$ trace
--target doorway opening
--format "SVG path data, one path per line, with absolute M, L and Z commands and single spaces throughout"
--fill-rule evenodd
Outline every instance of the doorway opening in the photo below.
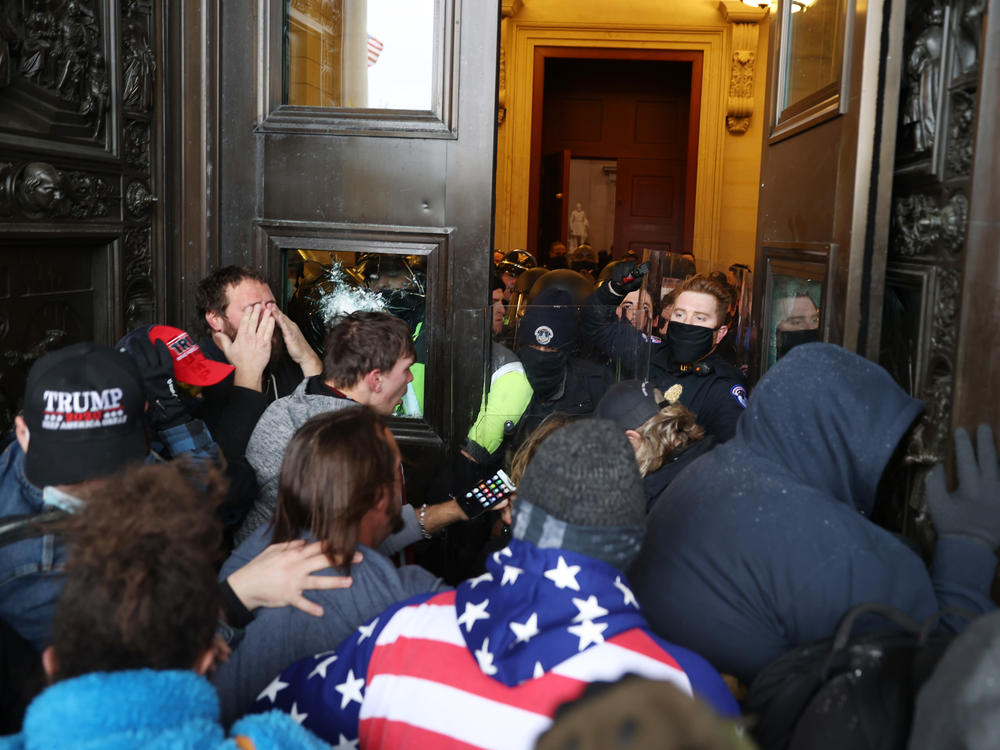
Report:
M 544 262 L 553 243 L 562 242 L 570 251 L 584 241 L 608 258 L 619 258 L 629 250 L 690 251 L 693 240 L 702 57 L 701 52 L 541 47 L 536 49 L 528 226 L 528 249 Z

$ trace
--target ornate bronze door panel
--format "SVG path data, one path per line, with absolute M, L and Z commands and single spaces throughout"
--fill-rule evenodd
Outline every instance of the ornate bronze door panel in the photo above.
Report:
M 959 344 L 965 336 L 977 353 L 969 362 L 989 362 L 989 350 L 978 343 L 982 332 L 975 324 L 967 330 L 958 324 L 963 306 L 976 301 L 961 299 L 962 274 L 968 272 L 966 245 L 970 211 L 996 215 L 995 200 L 972 190 L 973 164 L 978 162 L 974 147 L 976 141 L 977 103 L 996 108 L 996 84 L 979 85 L 985 0 L 911 0 L 906 5 L 902 81 L 897 129 L 882 335 L 878 358 L 904 388 L 926 403 L 926 412 L 909 448 L 908 458 L 916 469 L 909 474 L 910 485 L 901 495 L 898 514 L 902 525 L 912 532 L 916 511 L 923 506 L 922 468 L 949 457 Z M 966 428 L 990 419 L 978 417 L 974 405 Z M 973 393 L 980 378 L 974 369 L 967 374 Z M 995 257 L 995 235 L 989 239 L 989 255 Z M 989 305 L 996 296 L 989 287 Z M 990 179 L 989 168 L 981 176 Z
M 9 425 L 31 363 L 45 352 L 71 342 L 91 339 L 111 344 L 129 328 L 152 321 L 163 311 L 163 258 L 162 209 L 157 203 L 163 172 L 160 115 L 162 81 L 158 35 L 162 27 L 160 3 L 149 0 L 11 0 L 0 5 L 0 428 Z

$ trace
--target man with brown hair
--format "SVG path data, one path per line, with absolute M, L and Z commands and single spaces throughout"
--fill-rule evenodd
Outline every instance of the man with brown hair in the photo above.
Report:
M 269 406 L 257 424 L 247 447 L 247 459 L 255 470 L 260 487 L 260 496 L 236 535 L 237 544 L 242 542 L 259 526 L 270 521 L 276 507 L 281 464 L 285 449 L 296 430 L 312 416 L 358 404 L 368 406 L 379 415 L 389 416 L 400 402 L 412 377 L 409 367 L 415 362 L 415 348 L 409 329 L 403 321 L 387 313 L 365 311 L 348 315 L 328 331 L 324 345 L 323 372 L 302 381 L 290 396 L 279 399 Z M 440 521 L 464 518 L 455 501 L 427 507 L 423 512 L 424 530 L 428 532 L 443 525 Z M 413 541 L 420 538 L 417 519 L 410 505 L 403 513 L 408 529 L 418 531 Z
M 650 380 L 673 400 L 678 401 L 695 414 L 699 423 L 721 443 L 735 435 L 736 423 L 746 404 L 747 393 L 741 373 L 716 351 L 728 331 L 729 292 L 718 282 L 701 275 L 690 277 L 676 289 L 664 340 L 652 339 L 616 317 L 615 309 L 629 292 L 642 287 L 642 274 L 634 263 L 620 263 L 615 268 L 611 279 L 595 291 L 588 300 L 582 319 L 584 331 L 605 354 L 622 361 L 629 376 Z M 638 365 L 644 358 L 636 355 L 646 351 L 649 346 L 648 372 L 638 372 Z
M 254 426 L 268 405 L 278 398 L 289 395 L 302 380 L 321 372 L 321 363 L 295 323 L 280 311 L 266 279 L 258 271 L 242 266 L 227 266 L 218 269 L 200 282 L 196 292 L 196 311 L 207 335 L 199 342 L 202 350 L 210 359 L 234 365 L 235 373 L 220 384 L 204 389 L 205 403 L 199 415 L 205 422 L 229 459 L 241 457 Z
M 313 416 L 290 439 L 282 466 L 274 525 L 258 527 L 222 566 L 221 580 L 245 564 L 270 544 L 302 539 L 320 541 L 330 564 L 342 565 L 354 580 L 350 588 L 309 594 L 323 607 L 323 617 L 314 617 L 291 606 L 258 610 L 228 662 L 220 667 L 213 681 L 219 691 L 223 721 L 230 721 L 245 713 L 274 675 L 297 658 L 333 647 L 371 617 L 392 604 L 417 594 L 442 589 L 443 582 L 419 566 L 409 565 L 396 568 L 387 556 L 409 541 L 398 533 L 403 525 L 401 494 L 401 456 L 395 440 L 376 412 L 369 408 L 355 405 Z M 363 554 L 362 561 L 350 564 L 356 550 Z

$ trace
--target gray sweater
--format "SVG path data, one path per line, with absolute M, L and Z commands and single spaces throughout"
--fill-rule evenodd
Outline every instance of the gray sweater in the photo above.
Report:
M 222 720 L 227 725 L 243 715 L 263 689 L 288 665 L 302 657 L 333 649 L 357 628 L 393 604 L 420 593 L 447 588 L 441 580 L 419 566 L 409 565 L 398 568 L 381 552 L 359 545 L 364 558 L 362 562 L 351 566 L 353 585 L 346 589 L 306 592 L 305 596 L 323 606 L 324 615 L 316 618 L 293 607 L 258 609 L 252 622 L 247 626 L 244 638 L 235 649 L 227 662 L 220 665 L 212 680 L 219 694 Z M 263 525 L 235 550 L 220 571 L 219 580 L 223 580 L 262 551 L 271 542 L 271 528 Z M 320 574 L 335 575 L 339 572 L 329 567 Z M 307 533 L 301 538 L 312 539 Z
M 276 508 L 278 484 L 283 457 L 288 444 L 296 431 L 313 416 L 357 405 L 354 401 L 326 395 L 316 395 L 305 393 L 310 379 L 306 377 L 290 395 L 276 400 L 268 406 L 255 427 L 247 445 L 246 458 L 255 471 L 260 488 L 258 498 L 233 538 L 237 544 L 243 542 L 254 530 L 270 521 Z

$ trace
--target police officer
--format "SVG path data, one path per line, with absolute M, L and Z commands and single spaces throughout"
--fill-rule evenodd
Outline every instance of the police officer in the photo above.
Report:
M 741 374 L 715 350 L 726 334 L 730 296 L 719 283 L 700 275 L 693 276 L 678 287 L 669 314 L 664 340 L 651 339 L 616 317 L 615 310 L 628 293 L 641 287 L 643 269 L 634 263 L 622 263 L 615 267 L 610 281 L 597 289 L 590 297 L 584 309 L 582 320 L 584 334 L 609 356 L 627 363 L 626 370 L 631 377 L 647 377 L 672 400 L 678 400 L 696 415 L 698 422 L 721 443 L 735 435 L 735 425 L 746 404 L 747 393 Z M 639 372 L 639 363 L 649 351 L 648 374 Z
M 541 292 L 527 309 L 518 329 L 519 356 L 533 392 L 532 398 L 521 420 L 514 442 L 517 446 L 550 414 L 557 411 L 573 416 L 587 416 L 594 412 L 599 401 L 614 380 L 608 367 L 572 355 L 577 335 L 577 308 L 569 291 L 558 287 L 551 287 Z
M 509 302 L 519 276 L 526 271 L 537 267 L 537 262 L 532 254 L 522 249 L 516 249 L 507 253 L 497 265 L 497 271 L 505 286 L 504 301 Z

